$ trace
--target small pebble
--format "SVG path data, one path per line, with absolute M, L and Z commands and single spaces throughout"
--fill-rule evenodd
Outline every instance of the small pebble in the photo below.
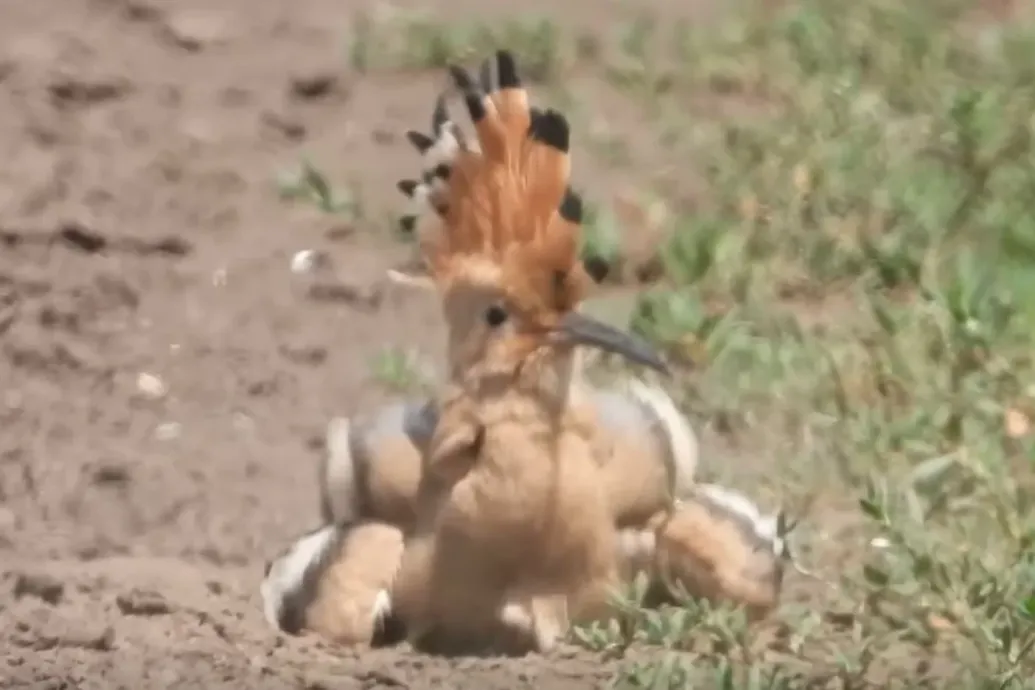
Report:
M 182 431 L 182 426 L 176 422 L 167 422 L 159 425 L 155 431 L 155 436 L 158 440 L 165 441 L 173 440 L 179 437 Z
M 190 52 L 196 52 L 210 46 L 225 42 L 229 39 L 231 34 L 232 18 L 224 14 L 205 11 L 182 11 L 167 17 L 164 23 L 165 36 L 169 41 Z
M 152 399 L 158 399 L 164 397 L 167 392 L 167 388 L 162 379 L 155 375 L 145 372 L 138 374 L 136 386 L 139 392 Z
M 296 274 L 301 274 L 310 273 L 326 264 L 328 258 L 323 254 L 313 249 L 306 249 L 295 253 L 291 261 L 291 271 Z

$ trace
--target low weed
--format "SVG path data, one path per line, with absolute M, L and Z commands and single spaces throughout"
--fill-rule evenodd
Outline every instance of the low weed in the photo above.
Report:
M 633 94 L 650 94 L 652 116 L 663 122 L 703 90 L 765 101 L 767 114 L 710 124 L 711 138 L 694 142 L 694 156 L 709 181 L 710 198 L 704 208 L 677 221 L 664 255 L 673 288 L 643 296 L 633 324 L 693 365 L 684 378 L 688 405 L 729 439 L 764 438 L 771 451 L 768 482 L 793 495 L 822 490 L 832 495 L 841 526 L 824 529 L 822 511 L 811 518 L 827 543 L 813 543 L 813 555 L 834 583 L 834 594 L 822 615 L 785 616 L 773 626 L 794 640 L 789 658 L 778 641 L 732 665 L 729 657 L 697 659 L 691 664 L 697 673 L 714 672 L 720 687 L 785 688 L 820 682 L 846 688 L 882 684 L 996 688 L 1031 687 L 1035 676 L 1035 578 L 1031 415 L 1035 386 L 1031 235 L 1035 186 L 1035 90 L 1028 81 L 1035 26 L 1022 22 L 974 26 L 971 3 L 806 2 L 738 18 L 724 31 L 670 41 L 638 39 L 612 78 Z M 624 681 L 635 687 L 681 687 L 685 677 L 668 662 L 653 668 L 671 678 L 663 682 L 639 669 Z M 637 80 L 621 80 L 621 71 L 636 70 Z

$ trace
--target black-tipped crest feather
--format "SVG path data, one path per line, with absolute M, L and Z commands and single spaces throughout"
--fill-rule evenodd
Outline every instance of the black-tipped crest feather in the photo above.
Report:
M 446 103 L 445 94 L 441 94 L 437 97 L 431 120 L 432 130 L 436 137 L 441 136 L 443 127 L 449 120 L 449 115 Z
M 451 173 L 451 166 L 447 163 L 441 163 L 431 170 L 430 174 L 432 178 L 439 178 L 445 180 L 449 180 Z
M 537 118 L 533 119 L 529 134 L 531 138 L 558 150 L 567 153 L 570 145 L 570 134 L 568 122 L 564 116 L 556 110 L 548 109 Z
M 485 99 L 485 95 L 478 87 L 465 69 L 459 66 L 454 65 L 449 67 L 450 74 L 456 86 L 461 92 L 473 123 L 478 124 L 487 114 Z
M 434 144 L 434 140 L 426 135 L 422 133 L 412 130 L 406 131 L 406 136 L 412 145 L 422 154 L 426 153 Z
M 577 225 L 582 223 L 583 217 L 583 203 L 580 195 L 568 187 L 559 207 L 559 212 L 562 218 L 569 222 Z
M 496 57 L 498 88 L 501 90 L 512 88 L 521 88 L 521 83 L 517 71 L 516 63 L 512 54 L 508 51 L 504 50 L 497 51 Z
M 476 124 L 486 116 L 487 112 L 484 101 L 484 97 L 481 93 L 469 91 L 464 94 L 464 99 L 472 121 Z
M 456 65 L 451 65 L 447 68 L 456 88 L 462 92 L 477 91 L 476 85 L 469 74 L 463 67 Z
M 534 127 L 537 127 L 538 120 L 541 119 L 544 113 L 542 109 L 532 105 L 529 109 L 530 124 L 529 127 L 529 137 Z
M 492 71 L 492 64 L 490 60 L 486 59 L 481 64 L 479 72 L 479 80 L 482 90 L 489 94 L 496 90 L 494 83 Z
M 397 181 L 397 188 L 401 193 L 410 198 L 412 198 L 417 187 L 418 183 L 417 181 L 408 179 Z

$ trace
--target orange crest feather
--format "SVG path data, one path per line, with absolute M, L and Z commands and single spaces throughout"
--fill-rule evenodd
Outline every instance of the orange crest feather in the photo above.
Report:
M 475 266 L 495 265 L 500 270 L 500 287 L 524 311 L 546 315 L 571 311 L 582 298 L 589 280 L 579 259 L 582 202 L 570 188 L 569 123 L 559 111 L 530 109 L 527 93 L 518 80 L 514 57 L 507 51 L 496 52 L 497 89 L 490 91 L 484 76 L 480 88 L 462 68 L 453 67 L 449 70 L 464 99 L 475 128 L 478 148 L 461 143 L 449 174 L 449 185 L 443 200 L 440 227 L 422 239 L 422 248 L 433 278 L 443 292 L 469 275 Z

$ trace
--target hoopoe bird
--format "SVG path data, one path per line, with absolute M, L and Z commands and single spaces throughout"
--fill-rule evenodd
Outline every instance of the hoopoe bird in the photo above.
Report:
M 260 591 L 265 619 L 274 627 L 288 634 L 314 633 L 329 641 L 346 646 L 378 646 L 403 640 L 403 627 L 392 614 L 389 590 L 403 551 L 404 538 L 401 529 L 384 523 L 362 522 L 350 525 L 331 523 L 305 533 L 266 565 Z
M 747 606 L 752 617 L 763 615 L 777 604 L 787 562 L 801 570 L 786 550 L 783 514 L 763 516 L 745 495 L 713 485 L 693 486 L 699 451 L 694 431 L 663 389 L 633 378 L 617 389 L 602 390 L 584 383 L 583 407 L 593 422 L 595 456 L 601 467 L 619 528 L 616 547 L 624 579 L 642 570 L 650 573 L 658 592 L 670 600 L 675 592 Z M 409 531 L 414 527 L 422 455 L 439 420 L 435 399 L 410 399 L 363 412 L 350 419 L 336 418 L 328 425 L 325 456 L 320 466 L 321 513 L 325 523 L 346 523 L 357 520 L 379 520 Z M 266 607 L 282 611 L 284 621 L 342 617 L 358 609 L 342 587 L 339 596 L 313 597 L 319 577 L 335 577 L 334 558 L 365 559 L 361 544 L 346 552 L 313 551 L 308 535 L 279 557 L 262 586 Z M 398 187 L 415 202 L 400 224 L 411 231 L 424 222 L 424 216 L 442 214 L 453 160 L 462 147 L 477 148 L 477 142 L 467 142 L 450 117 L 441 96 L 432 115 L 432 136 L 410 131 L 407 136 L 424 158 L 421 181 L 401 181 Z M 429 279 L 395 276 L 398 281 L 424 288 L 434 287 Z M 343 643 L 366 644 L 365 634 L 352 641 L 325 629 L 322 634 Z M 384 584 L 383 570 L 369 572 L 376 589 Z M 483 90 L 490 91 L 487 64 L 482 69 Z M 391 609 L 386 593 L 379 601 L 383 611 Z M 317 562 L 314 567 L 305 566 L 305 555 Z M 399 619 L 392 619 L 393 633 L 398 634 Z M 524 616 L 510 607 L 508 615 Z
M 569 123 L 556 111 L 532 112 L 509 51 L 496 53 L 498 88 L 489 95 L 459 66 L 450 69 L 474 125 L 478 146 L 459 146 L 441 203 L 441 223 L 419 239 L 431 276 L 442 298 L 448 333 L 448 383 L 438 399 L 438 420 L 423 455 L 414 532 L 409 536 L 391 594 L 393 608 L 405 623 L 410 641 L 463 648 L 505 638 L 512 630 L 533 649 L 551 649 L 567 632 L 571 622 L 605 615 L 618 582 L 617 530 L 599 465 L 593 454 L 593 422 L 580 404 L 578 387 L 572 387 L 578 346 L 594 347 L 666 373 L 665 365 L 648 343 L 577 312 L 590 280 L 578 258 L 582 202 L 569 186 Z

